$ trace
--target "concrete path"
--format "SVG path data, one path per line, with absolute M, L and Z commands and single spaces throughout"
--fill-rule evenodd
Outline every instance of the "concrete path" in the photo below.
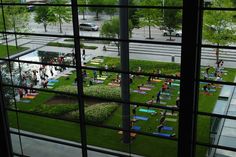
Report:
M 64 145 L 46 141 L 31 138 L 23 136 L 21 136 L 22 146 L 24 155 L 32 157 L 82 157 L 82 152 L 80 148 Z M 82 144 L 65 140 L 64 140 L 43 135 L 33 133 L 21 130 L 21 132 L 27 134 L 41 137 L 45 138 L 64 142 L 79 146 Z M 21 154 L 19 136 L 11 133 L 11 137 L 13 146 L 13 151 L 16 153 Z M 125 153 L 123 152 L 106 149 L 89 145 L 89 147 L 117 153 L 124 155 L 135 157 L 143 157 L 138 155 Z M 92 151 L 88 151 L 88 156 L 91 157 L 114 157 L 116 156 L 101 153 Z M 16 131 L 18 131 L 15 129 L 10 129 Z

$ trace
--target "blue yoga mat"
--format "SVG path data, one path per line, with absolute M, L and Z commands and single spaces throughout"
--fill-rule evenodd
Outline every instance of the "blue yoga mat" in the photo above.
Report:
M 134 126 L 130 129 L 132 129 L 136 131 L 140 131 L 141 129 L 141 127 L 139 126 Z
M 153 132 L 154 135 L 156 135 L 164 137 L 171 137 L 172 135 L 171 134 L 161 133 L 157 132 Z
M 133 92 L 141 94 L 146 94 L 146 92 L 137 90 L 133 90 Z
M 20 102 L 25 103 L 30 103 L 32 101 L 30 100 L 20 100 Z
M 155 110 L 147 109 L 140 108 L 139 111 L 141 112 L 152 113 L 156 113 L 156 111 Z
M 134 116 L 133 118 L 138 120 L 142 120 L 147 121 L 148 119 L 148 117 L 138 116 Z
M 47 81 L 50 83 L 56 83 L 60 81 L 58 80 L 52 79 Z
M 162 130 L 167 131 L 173 131 L 173 127 L 165 126 L 164 127 L 163 125 Z

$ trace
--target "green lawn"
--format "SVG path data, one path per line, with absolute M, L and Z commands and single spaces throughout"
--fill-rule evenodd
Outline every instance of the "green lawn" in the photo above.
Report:
M 18 53 L 28 49 L 29 48 L 23 47 L 18 47 L 18 48 L 17 50 L 16 46 L 9 46 L 11 45 L 8 46 L 9 50 L 9 54 L 10 56 Z M 7 51 L 7 47 L 5 45 L 1 45 L 0 43 L 0 58 L 3 58 L 8 56 Z
M 121 142 L 121 135 L 118 135 L 117 131 L 108 129 L 99 128 L 91 126 L 87 126 L 87 130 L 88 144 L 98 146 L 129 152 L 130 147 L 131 152 L 145 156 L 156 157 L 174 157 L 177 153 L 177 142 L 148 136 L 138 135 L 135 140 L 131 143 L 129 147 Z M 23 114 L 19 114 L 20 129 L 60 138 L 80 142 L 80 131 L 79 124 L 60 120 L 56 120 L 42 117 Z M 162 73 L 169 74 L 174 74 L 180 70 L 179 64 L 171 63 L 154 62 L 148 61 L 130 60 L 130 70 L 136 71 L 140 65 L 144 71 L 151 72 L 157 68 L 161 69 Z M 156 127 L 159 123 L 157 121 L 160 117 L 160 109 L 157 109 L 157 115 L 153 115 L 141 112 L 137 112 L 137 115 L 140 115 L 149 117 L 149 121 L 138 121 L 135 125 L 141 126 L 141 131 L 151 133 L 155 131 Z M 216 101 L 220 91 L 219 87 L 216 92 L 209 96 L 200 93 L 199 106 L 199 111 L 212 112 Z M 198 141 L 208 142 L 209 140 L 210 118 L 201 116 L 198 120 L 198 136 L 197 134 Z M 56 95 L 52 93 L 41 92 L 31 104 L 17 103 L 19 109 L 28 111 L 33 109 L 36 105 L 44 103 Z M 156 96 L 156 93 L 160 90 L 162 83 L 154 83 L 155 87 L 145 95 L 141 95 L 136 93 L 131 93 L 131 100 L 133 101 L 146 103 L 146 101 L 150 100 L 152 96 Z M 121 107 L 119 107 L 108 120 L 106 120 L 103 124 L 117 127 L 121 125 L 122 115 Z M 68 80 L 63 77 L 61 77 L 55 87 L 56 88 L 62 85 L 71 85 L 75 77 L 75 73 L 73 73 Z M 114 58 L 105 58 L 104 62 L 99 66 L 103 68 L 106 63 L 110 68 L 114 63 L 118 69 L 119 67 L 119 60 Z M 133 82 L 130 87 L 132 89 L 137 89 L 137 85 L 147 82 L 147 77 L 135 77 Z M 167 101 L 167 105 L 174 105 L 179 89 L 175 87 L 171 87 L 171 100 Z M 229 81 L 233 81 L 236 73 L 236 69 L 225 69 L 228 70 L 228 75 L 225 75 L 223 79 Z M 10 125 L 16 128 L 16 114 L 12 112 L 9 112 Z M 166 125 L 174 127 L 174 131 L 178 138 L 178 122 L 167 122 Z M 204 157 L 206 153 L 206 148 L 199 148 L 197 152 L 197 157 Z M 112 75 L 103 84 L 108 84 L 115 76 L 114 72 L 109 74 Z M 89 76 L 92 77 L 92 71 L 87 71 Z M 172 118 L 178 118 L 176 117 L 169 116 Z M 146 107 L 138 107 L 142 109 Z

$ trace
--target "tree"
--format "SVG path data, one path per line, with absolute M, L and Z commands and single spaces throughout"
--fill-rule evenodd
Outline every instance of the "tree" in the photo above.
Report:
M 216 11 L 213 10 L 209 11 L 205 11 L 204 16 L 203 34 L 203 38 L 208 41 L 212 43 L 218 45 L 216 46 L 221 46 L 226 45 L 234 41 L 235 41 L 235 35 L 236 31 L 234 27 L 231 26 L 235 25 L 232 23 L 234 22 L 233 17 L 235 14 L 235 13 L 228 11 L 218 10 Z M 223 4 L 222 1 L 223 0 L 214 0 L 212 3 L 212 7 L 220 7 L 218 8 L 227 7 L 231 7 L 232 5 L 231 1 L 229 0 L 225 0 Z M 216 62 L 220 61 L 219 60 L 220 49 L 218 48 L 216 48 Z
M 83 17 L 83 20 L 86 20 L 85 15 L 85 13 L 87 9 L 86 7 L 79 7 L 79 12 L 82 13 Z M 81 5 L 85 5 L 86 4 L 86 0 L 78 0 L 78 4 Z
M 182 19 L 181 10 L 177 9 L 166 9 L 168 10 L 164 10 L 163 12 L 161 25 L 166 28 L 167 28 L 167 31 L 169 31 L 170 36 L 169 40 L 173 40 L 171 38 L 171 34 L 173 31 L 174 30 L 179 29 L 181 25 L 182 21 Z M 181 5 L 182 1 L 183 0 L 172 1 L 174 0 L 166 0 L 165 3 L 166 6 L 177 6 Z
M 109 9 L 107 6 L 105 9 L 104 7 L 104 11 L 108 16 L 109 14 L 111 19 L 112 19 L 112 15 L 113 17 L 116 12 L 117 12 L 117 8 L 113 7 L 109 7 Z M 119 2 L 116 0 L 104 0 L 104 4 L 107 5 L 115 5 Z
M 135 28 L 139 27 L 139 18 L 136 13 L 138 10 L 137 8 L 129 8 L 129 12 L 128 17 L 131 21 L 133 25 L 133 28 Z M 131 6 L 135 6 L 137 4 L 136 0 L 129 0 L 129 5 Z
M 4 12 L 6 28 L 8 30 L 13 30 L 15 32 L 24 32 L 28 30 L 29 18 L 29 14 L 26 7 L 22 6 L 7 6 L 4 8 Z M 4 0 L 4 2 L 9 2 L 13 3 L 14 2 L 19 2 L 16 0 Z M 15 33 L 15 40 L 16 48 L 18 48 L 17 36 Z
M 104 8 L 98 7 L 91 7 L 88 9 L 92 12 L 95 12 L 96 14 L 96 18 L 98 21 L 99 17 L 99 13 L 102 13 L 104 10 Z M 104 5 L 104 0 L 88 0 L 88 4 L 91 5 Z
M 61 34 L 62 32 L 62 25 L 64 22 L 69 23 L 71 20 L 71 11 L 69 7 L 55 6 L 57 7 L 53 7 L 52 6 L 51 11 L 54 15 L 55 17 L 55 21 L 53 21 L 57 24 L 58 23 L 59 25 L 59 29 Z M 50 2 L 53 4 L 65 4 L 69 1 L 65 0 L 54 0 Z
M 118 17 L 114 17 L 113 19 L 112 17 L 112 20 L 104 22 L 101 28 L 100 32 L 100 36 L 110 38 L 120 38 L 120 22 Z M 119 52 L 120 43 L 117 41 L 115 41 L 115 43 L 118 49 L 118 55 L 120 55 Z M 129 19 L 129 29 L 132 29 L 133 25 L 132 27 L 132 23 Z
M 53 23 L 55 18 L 54 14 L 53 14 L 48 6 L 42 6 L 44 7 L 39 6 L 35 8 L 35 15 L 34 19 L 36 23 L 40 24 L 42 23 L 44 27 L 45 32 L 47 32 L 47 28 L 48 24 L 52 23 L 52 21 Z
M 149 37 L 147 38 L 152 39 L 151 34 L 151 27 L 156 26 L 160 23 L 159 22 L 160 17 L 159 19 L 160 10 L 156 9 L 146 8 L 142 9 L 138 9 L 140 10 L 136 11 L 136 14 L 139 18 L 140 16 L 140 25 L 141 27 L 148 26 L 149 33 Z M 159 2 L 159 0 L 143 0 L 139 2 L 139 5 L 146 6 L 158 6 Z

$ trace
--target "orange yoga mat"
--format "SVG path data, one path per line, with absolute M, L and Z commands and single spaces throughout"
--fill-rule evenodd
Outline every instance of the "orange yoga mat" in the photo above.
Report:
M 32 96 L 26 95 L 27 96 L 23 96 L 23 98 L 28 99 L 34 99 L 35 97 L 36 96 Z

